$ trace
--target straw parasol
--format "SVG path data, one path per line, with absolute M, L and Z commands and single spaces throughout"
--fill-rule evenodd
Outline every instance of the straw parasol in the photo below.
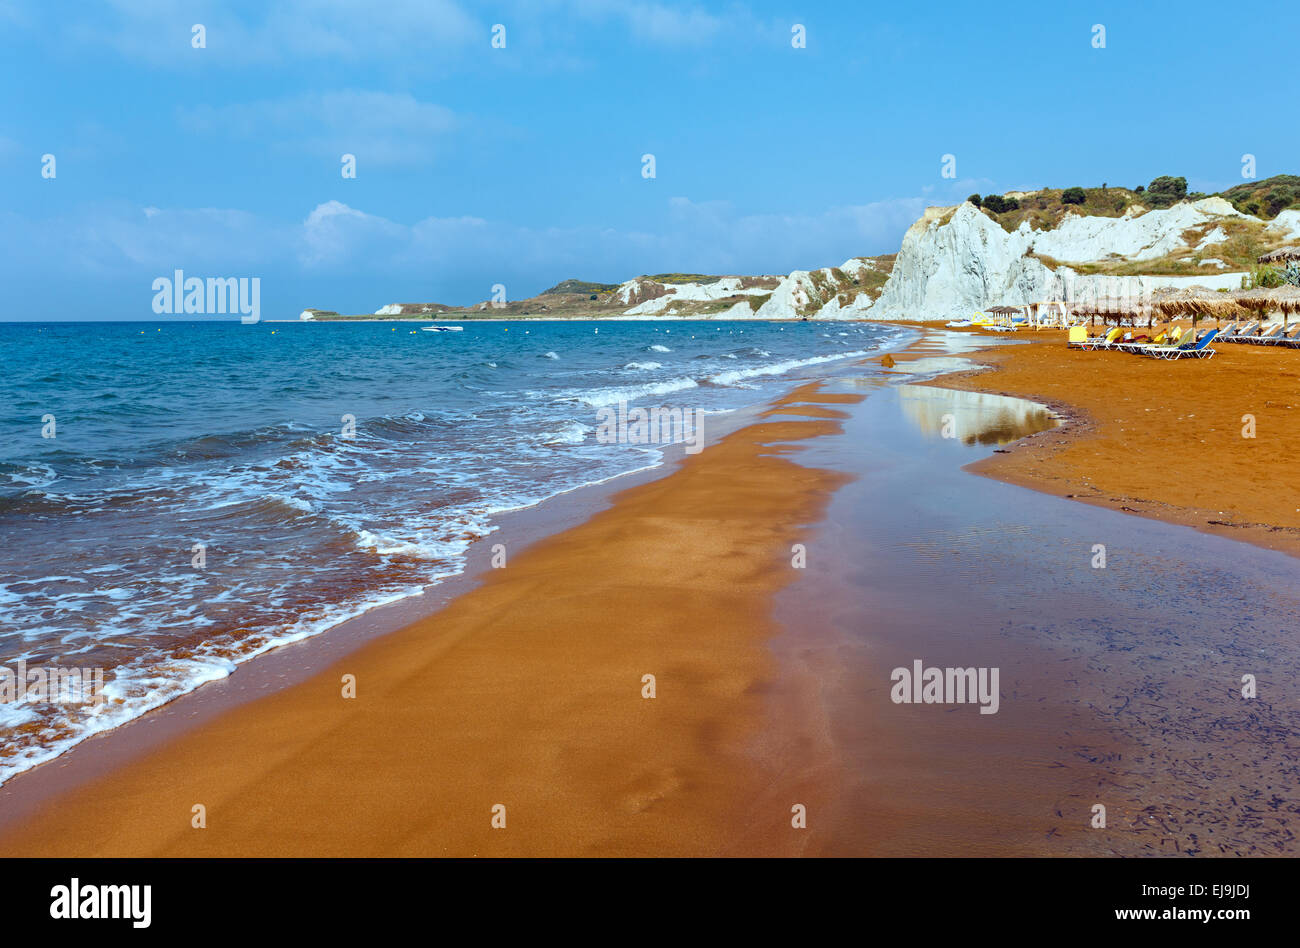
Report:
M 1257 258 L 1257 262 L 1261 264 L 1278 264 L 1296 260 L 1300 260 L 1300 247 L 1284 247 L 1269 252 L 1262 255 Z
M 1269 289 L 1256 288 L 1252 290 L 1234 294 L 1235 300 L 1242 306 L 1250 310 L 1257 318 L 1261 319 L 1270 312 L 1282 313 L 1289 325 L 1291 315 L 1300 313 L 1300 287 L 1286 285 L 1281 287 Z
M 1140 319 L 1150 319 L 1152 311 L 1150 307 L 1131 298 L 1114 298 L 1101 297 L 1093 299 L 1078 300 L 1068 304 L 1075 315 L 1087 317 L 1092 321 L 1100 315 L 1104 323 L 1113 319 L 1118 323 L 1126 319 L 1136 326 Z
M 1155 295 L 1159 297 L 1153 304 L 1154 310 L 1167 319 L 1190 318 L 1194 327 L 1199 318 L 1213 318 L 1218 320 L 1237 319 L 1250 315 L 1252 311 L 1231 294 L 1207 293 L 1203 287 L 1171 290 L 1165 287 Z
M 1036 328 L 1044 324 L 1055 325 L 1059 319 L 1062 325 L 1067 325 L 1072 317 L 1073 302 L 1068 300 L 1049 300 L 1025 303 L 1026 316 L 1032 321 Z

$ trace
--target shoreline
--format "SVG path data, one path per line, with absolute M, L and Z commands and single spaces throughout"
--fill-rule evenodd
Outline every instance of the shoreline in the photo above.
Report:
M 219 716 L 318 673 L 320 669 L 374 641 L 436 615 L 458 597 L 476 589 L 490 573 L 491 545 L 506 542 L 513 557 L 609 508 L 619 493 L 671 476 L 687 457 L 681 444 L 661 445 L 662 459 L 656 463 L 557 492 L 540 502 L 494 515 L 495 530 L 468 549 L 463 572 L 430 582 L 419 592 L 375 606 L 296 641 L 287 642 L 240 662 L 230 676 L 203 684 L 105 731 L 91 734 L 54 757 L 15 774 L 0 787 L 0 834 L 33 810 L 44 796 L 74 788 L 108 773 L 124 761 L 133 760 Z M 771 397 L 714 417 L 704 441 L 710 445 L 761 419 L 773 404 Z M 861 357 L 849 356 L 842 360 L 804 368 L 806 377 L 782 384 L 780 400 L 839 366 L 851 365 Z M 905 336 L 881 345 L 880 353 L 894 352 L 910 344 Z
M 567 855 L 832 854 L 851 850 L 816 836 L 790 836 L 784 790 L 793 787 L 818 810 L 832 811 L 858 845 L 878 851 L 867 827 L 895 841 L 929 819 L 906 809 L 858 826 L 834 786 L 809 775 L 839 774 L 830 709 L 847 701 L 824 690 L 842 674 L 791 640 L 773 605 L 792 587 L 787 552 L 806 525 L 821 523 L 839 491 L 865 473 L 791 460 L 836 435 L 869 392 L 839 392 L 825 378 L 806 381 L 765 405 L 700 455 L 670 459 L 587 505 L 541 504 L 531 512 L 554 519 L 504 570 L 464 576 L 459 591 L 446 584 L 437 610 L 395 629 L 373 629 L 364 641 L 334 634 L 332 655 L 324 639 L 342 627 L 262 657 L 231 678 L 239 695 L 199 690 L 0 787 L 0 845 L 20 855 Z M 1041 395 L 1071 423 L 1026 438 L 961 468 L 1043 494 L 1070 495 L 999 475 L 1009 458 L 1036 458 L 1036 446 L 1096 437 L 1075 408 Z M 866 728 L 874 750 L 901 767 L 909 744 L 932 736 L 900 722 Z M 978 335 L 962 357 L 1013 364 L 1041 346 Z M 953 349 L 925 327 L 911 345 L 839 366 L 913 360 Z M 961 392 L 1002 388 L 999 369 L 915 379 L 913 383 Z M 522 833 L 493 834 L 488 811 L 508 789 L 527 815 Z M 378 707 L 350 705 L 338 695 L 340 674 L 358 674 L 359 697 L 379 684 Z M 194 833 L 188 825 L 190 805 L 206 800 L 215 827 L 219 807 L 223 832 Z M 657 666 L 660 692 L 653 700 L 640 697 L 641 673 Z M 1020 742 L 1044 741 L 1040 726 L 1012 722 Z M 683 530 L 680 497 L 706 527 Z M 1018 664 L 1030 670 L 1046 663 L 1021 643 Z M 1060 796 L 1079 796 L 1081 788 L 1040 775 Z M 132 815 L 111 828 L 101 825 L 104 810 Z M 351 826 L 354 807 L 376 811 L 363 820 L 367 830 Z M 829 590 L 840 597 L 861 594 L 851 582 Z M 677 692 L 671 712 L 658 713 L 671 685 Z M 1026 838 L 1016 852 L 1045 851 Z M 1036 753 L 1046 758 L 1054 748 L 1050 736 Z M 858 376 L 868 390 L 889 383 Z M 659 537 L 648 552 L 643 532 Z M 709 629 L 707 644 L 689 633 Z M 311 667 L 291 669 L 306 654 Z
M 22 821 L 6 803 L 5 851 L 20 855 L 530 854 L 723 853 L 728 843 L 719 832 L 751 767 L 744 753 L 772 665 L 762 643 L 773 633 L 767 600 L 791 572 L 772 551 L 789 548 L 798 524 L 814 518 L 842 476 L 803 467 L 786 457 L 802 440 L 835 430 L 837 421 L 795 410 L 739 429 L 665 476 L 619 492 L 611 506 L 568 530 L 547 537 L 427 619 L 373 640 L 302 682 L 223 711 L 186 733 L 36 805 L 29 797 Z M 490 808 L 507 799 L 522 829 L 494 836 Z M 688 544 L 681 543 L 683 525 L 658 515 L 665 506 L 699 519 Z M 188 822 L 193 804 L 208 805 L 213 832 L 193 833 Z M 617 643 L 596 632 L 593 618 L 621 615 Z M 348 777 L 363 774 L 376 794 L 353 800 Z M 775 403 L 819 402 L 810 382 Z M 357 675 L 357 699 L 342 699 L 338 685 L 343 673 Z M 485 751 L 503 740 L 519 750 L 510 764 Z M 644 699 L 642 675 L 657 672 L 659 696 Z M 421 814 L 461 814 L 435 830 Z M 376 734 L 402 753 L 375 757 Z M 427 762 L 441 764 L 442 780 L 429 787 Z M 352 807 L 367 808 L 366 832 L 360 830 Z M 672 611 L 645 608 L 678 600 Z M 706 643 L 693 633 L 704 627 L 712 632 Z M 104 811 L 120 816 L 105 827 Z
M 1300 557 L 1300 510 L 1284 496 L 1293 460 L 1300 452 L 1300 399 L 1294 386 L 1300 360 L 1292 351 L 1224 343 L 1213 360 L 1164 363 L 1121 352 L 1084 352 L 1066 349 L 1064 331 L 1020 332 L 1027 345 L 978 347 L 964 356 L 989 369 L 963 370 L 933 378 L 924 385 L 1032 399 L 1044 403 L 1068 422 L 1055 436 L 1027 439 L 970 466 L 972 472 L 1063 498 L 1183 526 Z M 1246 415 L 1253 416 L 1259 431 L 1253 440 L 1240 437 Z M 1005 338 L 1002 334 L 963 332 L 984 341 Z M 914 358 L 915 347 L 900 359 Z M 941 328 L 928 323 L 927 333 Z

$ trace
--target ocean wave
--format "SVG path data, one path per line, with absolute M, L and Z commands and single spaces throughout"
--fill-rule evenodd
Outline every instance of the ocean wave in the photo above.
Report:
M 82 660 L 114 668 L 111 709 L 94 716 L 24 720 L 0 735 L 18 753 L 0 759 L 0 782 L 97 731 L 115 726 L 219 677 L 263 651 L 313 635 L 382 604 L 418 594 L 433 582 L 464 570 L 471 544 L 495 530 L 498 513 L 538 505 L 550 497 L 663 463 L 658 448 L 596 446 L 592 437 L 595 409 L 626 401 L 692 402 L 708 412 L 755 402 L 745 379 L 848 354 L 808 359 L 806 346 L 829 349 L 793 325 L 748 332 L 778 355 L 728 339 L 733 330 L 687 328 L 670 373 L 647 353 L 623 363 L 628 351 L 670 352 L 665 344 L 645 346 L 641 328 L 607 339 L 584 327 L 540 326 L 537 341 L 525 333 L 482 334 L 481 345 L 457 355 L 419 356 L 356 348 L 369 327 L 341 324 L 312 330 L 312 348 L 260 357 L 238 341 L 177 351 L 173 369 L 144 356 L 135 375 L 117 372 L 98 383 L 147 408 L 147 425 L 113 423 L 124 410 L 104 407 L 90 441 L 25 448 L 0 469 L 0 516 L 4 523 L 42 520 L 39 543 L 12 543 L 7 561 L 0 552 L 1 655 L 58 655 L 64 665 Z M 177 404 L 174 394 L 201 370 L 204 397 Z M 207 545 L 207 570 L 191 566 L 191 546 Z M 356 438 L 342 438 L 340 414 L 356 415 Z M 726 374 L 713 358 L 745 362 L 741 375 Z M 84 364 L 93 367 L 103 354 L 88 343 Z M 885 336 L 875 328 L 856 344 L 867 347 Z M 538 351 L 549 340 L 555 349 L 549 362 Z M 58 474 L 58 493 L 41 482 Z
M 19 465 L 5 463 L 0 465 L 0 472 L 7 476 L 11 483 L 28 487 L 42 488 L 52 483 L 58 476 L 54 469 L 48 465 L 38 463 Z
M 544 444 L 580 444 L 584 442 L 587 433 L 594 430 L 591 426 L 576 422 L 571 422 L 558 430 L 544 433 L 539 438 Z
M 711 383 L 719 385 L 733 385 L 744 380 L 764 376 L 781 375 L 799 368 L 859 356 L 868 356 L 872 350 L 862 350 L 858 351 L 790 360 L 768 365 L 728 371 L 714 376 L 709 379 Z
M 620 386 L 595 389 L 567 396 L 593 408 L 598 408 L 617 404 L 623 401 L 631 401 L 655 395 L 663 395 L 698 387 L 698 383 L 695 379 L 685 376 L 663 381 L 634 386 Z

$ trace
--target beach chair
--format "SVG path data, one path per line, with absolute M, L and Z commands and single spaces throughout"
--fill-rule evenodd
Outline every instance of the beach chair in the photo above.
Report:
M 1210 329 L 1196 338 L 1194 334 L 1190 334 L 1187 342 L 1170 348 L 1151 352 L 1154 357 L 1166 360 L 1177 360 L 1183 358 L 1212 358 L 1216 351 L 1207 347 L 1218 336 L 1218 329 Z
M 1284 330 L 1283 336 L 1279 337 L 1276 344 L 1287 347 L 1296 348 L 1300 348 L 1300 324 L 1297 324 L 1294 330 L 1288 331 Z
M 1181 327 L 1174 327 L 1160 333 L 1153 339 L 1146 343 L 1133 343 L 1126 346 L 1125 351 L 1137 354 L 1146 354 L 1149 349 L 1162 349 L 1177 345 L 1182 339 L 1184 331 Z
M 1194 345 L 1195 335 L 1190 329 L 1185 330 L 1180 327 L 1175 327 L 1170 332 L 1165 341 L 1160 344 L 1150 344 L 1136 347 L 1131 351 L 1145 355 L 1156 355 L 1180 347 Z
M 1258 332 L 1261 323 L 1257 321 L 1246 324 L 1239 325 L 1233 333 L 1229 336 L 1220 335 L 1219 341 L 1240 342 L 1246 342 Z
M 1086 326 L 1082 325 L 1068 327 L 1067 347 L 1076 347 L 1078 343 L 1085 342 L 1088 338 Z
M 1118 326 L 1110 330 L 1103 335 L 1089 337 L 1077 344 L 1072 344 L 1074 348 L 1089 350 L 1104 348 L 1109 348 L 1118 337 L 1122 331 Z
M 1165 335 L 1162 331 L 1157 337 L 1153 338 L 1146 334 L 1141 334 L 1129 340 L 1114 343 L 1110 348 L 1131 353 L 1136 352 L 1149 345 L 1159 345 L 1164 341 Z
M 1271 325 L 1256 335 L 1249 337 L 1248 341 L 1253 344 L 1260 345 L 1266 345 L 1273 344 L 1282 333 L 1284 328 L 1283 324 L 1279 322 Z

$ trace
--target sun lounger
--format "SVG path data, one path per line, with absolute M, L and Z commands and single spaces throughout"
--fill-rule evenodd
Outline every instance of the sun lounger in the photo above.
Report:
M 1274 323 L 1258 334 L 1249 338 L 1248 341 L 1255 345 L 1266 344 L 1273 344 L 1277 338 L 1281 336 L 1284 327 L 1282 323 Z
M 1275 344 L 1287 347 L 1296 348 L 1300 348 L 1300 323 L 1292 330 L 1284 329 L 1284 334 L 1277 338 Z
M 1154 357 L 1166 360 L 1177 360 L 1183 358 L 1212 358 L 1216 351 L 1207 347 L 1218 335 L 1218 329 L 1212 329 L 1207 331 L 1198 338 L 1193 334 L 1189 334 L 1188 341 L 1182 344 L 1165 349 L 1153 350 L 1148 353 Z
M 1110 348 L 1132 353 L 1151 345 L 1158 345 L 1162 344 L 1165 338 L 1165 334 L 1161 333 L 1154 338 L 1144 334 L 1127 341 L 1119 342 L 1114 343 Z
M 1068 343 L 1070 347 L 1088 350 L 1104 348 L 1109 348 L 1118 337 L 1122 330 L 1119 327 L 1113 328 L 1103 335 L 1089 337 L 1081 342 L 1073 343 Z
M 1219 341 L 1238 342 L 1248 342 L 1258 331 L 1261 324 L 1257 321 L 1247 324 L 1239 325 L 1235 331 L 1229 335 L 1220 334 Z
M 1195 335 L 1191 329 L 1184 330 L 1180 327 L 1175 327 L 1169 334 L 1167 338 L 1163 343 L 1155 344 L 1149 344 L 1136 347 L 1131 350 L 1136 353 L 1146 355 L 1153 355 L 1173 349 L 1186 346 L 1194 345 Z
M 1138 354 L 1147 354 L 1150 349 L 1163 349 L 1174 346 L 1187 341 L 1184 337 L 1184 330 L 1180 327 L 1175 327 L 1170 330 L 1159 333 L 1154 339 L 1146 343 L 1130 343 L 1125 346 L 1125 351 Z

